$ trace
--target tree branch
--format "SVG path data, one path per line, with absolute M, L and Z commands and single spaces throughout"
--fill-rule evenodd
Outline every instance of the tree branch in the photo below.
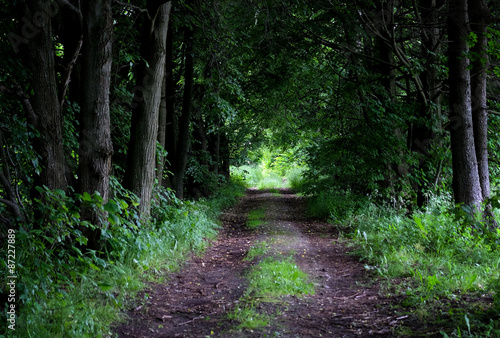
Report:
M 15 203 L 9 200 L 2 198 L 0 198 L 0 202 L 5 204 L 11 208 L 12 209 L 14 209 L 18 206 Z
M 289 12 L 288 8 L 284 4 L 283 6 L 284 9 L 288 14 L 291 17 L 314 38 L 319 41 L 323 46 L 329 47 L 337 51 L 347 52 L 360 57 L 375 61 L 382 64 L 393 65 L 385 61 L 377 58 L 358 52 L 352 49 L 352 46 L 344 45 L 327 40 L 315 33 L 311 29 L 304 25 L 304 23 L 298 20 L 294 15 Z
M 11 223 L 9 219 L 0 215 L 0 222 L 4 223 L 8 227 L 10 228 L 11 227 Z M 2 237 L 0 237 L 0 239 L 7 239 L 7 236 L 5 231 L 5 235 L 1 233 Z
M 8 182 L 2 171 L 0 171 L 0 180 L 2 184 L 7 191 L 7 195 L 12 199 L 8 199 L 0 198 L 0 202 L 6 204 L 12 211 L 15 217 L 19 219 L 23 220 L 23 215 L 22 217 L 21 211 L 18 204 L 14 201 L 15 199 L 14 191 L 13 191 L 9 181 Z
M 71 76 L 73 68 L 78 58 L 83 42 L 83 35 L 82 35 L 79 41 L 72 58 L 66 69 L 66 71 L 64 83 L 62 92 L 60 100 L 60 107 L 61 111 L 63 106 L 67 89 L 71 80 Z

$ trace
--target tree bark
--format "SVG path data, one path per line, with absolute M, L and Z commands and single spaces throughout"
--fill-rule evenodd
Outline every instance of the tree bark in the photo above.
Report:
M 470 8 L 471 30 L 477 35 L 477 40 L 475 44 L 471 49 L 476 58 L 472 61 L 471 80 L 472 95 L 471 100 L 472 108 L 473 128 L 476 154 L 478 166 L 478 171 L 482 194 L 483 201 L 490 199 L 490 185 L 488 155 L 488 134 L 487 89 L 488 43 L 487 34 L 487 27 L 491 18 L 487 4 L 485 0 L 475 0 L 470 2 Z M 485 215 L 491 226 L 497 226 L 494 219 L 491 203 L 487 203 L 485 211 Z
M 33 187 L 40 186 L 46 186 L 50 189 L 66 189 L 67 185 L 65 174 L 65 160 L 63 148 L 62 117 L 57 90 L 52 34 L 52 28 L 50 15 L 51 11 L 50 2 L 38 1 L 31 1 L 27 7 L 26 17 L 33 23 L 33 36 L 28 39 L 28 61 L 32 74 L 31 81 L 34 93 L 32 104 L 34 115 L 28 114 L 28 120 L 34 127 L 38 131 L 39 135 L 31 139 L 35 151 L 41 157 L 39 162 L 41 169 L 40 173 L 35 170 Z M 33 197 L 37 198 L 38 194 L 34 188 L 32 192 Z
M 145 18 L 141 48 L 141 55 L 148 65 L 142 62 L 138 69 L 137 79 L 143 82 L 138 83 L 135 92 L 132 116 L 131 137 L 128 151 L 124 185 L 138 196 L 141 202 L 139 207 L 141 214 L 145 217 L 149 217 L 155 172 L 156 154 L 156 146 L 158 127 L 158 118 L 162 84 L 164 76 L 167 32 L 171 6 L 171 1 L 158 4 L 158 1 L 148 1 L 148 10 L 151 20 Z
M 428 123 L 431 119 L 433 114 L 440 114 L 440 102 L 438 72 L 434 65 L 438 63 L 438 58 L 440 47 L 440 39 L 439 18 L 437 6 L 437 0 L 419 0 L 419 7 L 414 9 L 418 13 L 416 17 L 421 17 L 420 23 L 422 27 L 421 37 L 422 41 L 422 54 L 427 66 L 421 75 L 422 89 L 421 95 L 417 95 L 417 101 L 419 102 L 418 119 L 412 126 L 408 134 L 409 138 L 409 147 L 412 152 L 423 154 L 416 169 L 420 171 L 430 167 L 425 164 L 431 160 L 429 151 L 431 144 L 435 141 L 435 136 Z M 417 206 L 422 207 L 425 202 L 424 190 L 427 184 L 420 180 L 416 183 L 415 188 L 417 195 Z M 428 103 L 434 103 L 433 107 Z
M 220 144 L 219 148 L 220 156 L 220 163 L 219 174 L 225 176 L 228 180 L 230 176 L 230 161 L 231 157 L 230 146 L 229 141 L 227 137 L 226 132 L 222 131 L 220 133 Z
M 469 66 L 469 59 L 463 56 L 468 54 L 469 50 L 467 39 L 470 31 L 468 24 L 469 20 L 468 15 L 467 0 L 451 0 L 449 4 L 448 26 L 449 46 L 448 50 L 449 74 L 449 101 L 450 109 L 452 161 L 453 173 L 453 190 L 456 203 L 463 203 L 469 206 L 478 207 L 482 201 L 482 195 L 475 148 L 471 104 L 471 86 Z
M 111 138 L 110 107 L 109 95 L 110 91 L 112 56 L 112 36 L 113 28 L 111 0 L 89 0 L 82 3 L 83 27 L 83 35 L 84 39 L 82 61 L 81 88 L 81 130 L 79 150 L 78 176 L 80 193 L 87 192 L 91 194 L 96 192 L 103 198 L 103 203 L 107 203 L 109 192 L 109 182 L 111 170 L 111 159 L 113 151 Z M 81 212 L 82 218 L 101 228 L 102 224 L 101 219 L 102 215 L 91 208 L 83 208 Z M 100 229 L 93 230 L 86 227 L 84 233 L 88 239 L 88 246 L 95 248 L 98 244 Z
M 165 150 L 168 152 L 165 160 L 168 167 L 171 168 L 171 163 L 174 163 L 175 159 L 178 135 L 178 123 L 175 110 L 176 94 L 176 87 L 173 74 L 175 65 L 173 59 L 173 34 L 168 34 L 167 39 L 165 70 L 165 102 L 166 106 L 165 135 Z M 171 174 L 165 175 L 164 186 L 173 189 L 173 184 Z
M 182 199 L 184 195 L 184 179 L 186 166 L 187 164 L 190 141 L 191 137 L 190 132 L 192 97 L 194 78 L 193 43 L 193 30 L 186 26 L 185 31 L 186 54 L 185 57 L 184 89 L 181 115 L 179 119 L 178 130 L 178 135 L 175 153 L 175 158 L 171 164 L 172 170 L 171 180 L 173 189 L 175 192 L 177 197 Z
M 13 186 L 9 166 L 8 153 L 8 146 L 4 142 L 4 136 L 1 127 L 0 130 L 0 185 L 6 198 L 0 198 L 0 202 L 8 206 L 12 213 L 15 219 L 16 223 L 19 221 L 24 223 L 25 220 L 20 207 L 20 203 L 18 200 L 17 195 Z M 6 234 L 7 228 L 2 228 L 0 224 L 0 235 Z
M 158 129 L 157 142 L 161 148 L 165 149 L 166 143 L 166 136 L 167 114 L 166 87 L 166 76 L 164 73 L 164 78 L 161 85 L 162 86 L 161 93 L 161 99 L 159 108 L 158 125 Z M 164 166 L 166 159 L 166 157 L 162 155 L 159 155 L 156 165 L 156 178 L 159 186 L 163 186 L 163 178 Z

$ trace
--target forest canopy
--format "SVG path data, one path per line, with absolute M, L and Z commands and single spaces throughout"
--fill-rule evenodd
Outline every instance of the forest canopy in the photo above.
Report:
M 30 288 L 42 279 L 47 290 L 74 283 L 89 269 L 104 269 L 103 257 L 109 253 L 117 259 L 141 232 L 159 228 L 180 216 L 191 202 L 220 194 L 232 176 L 249 179 L 249 168 L 260 167 L 284 177 L 293 172 L 298 178 L 294 188 L 314 197 L 329 191 L 371 197 L 379 203 L 407 214 L 427 207 L 434 196 L 452 196 L 461 216 L 483 220 L 477 234 L 487 237 L 498 233 L 495 211 L 500 205 L 497 194 L 500 181 L 500 3 L 486 0 L 358 0 L 354 1 L 254 0 L 247 1 L 161 0 L 21 0 L 2 1 L 0 46 L 0 237 L 6 239 L 13 228 L 21 241 L 33 243 L 25 253 L 25 274 L 33 273 L 35 264 L 43 264 L 38 276 L 23 286 L 25 303 L 37 302 Z M 47 280 L 51 273 L 65 276 L 77 260 L 83 269 L 55 286 Z M 32 257 L 45 251 L 43 263 Z M 50 272 L 50 266 L 59 264 L 60 270 Z

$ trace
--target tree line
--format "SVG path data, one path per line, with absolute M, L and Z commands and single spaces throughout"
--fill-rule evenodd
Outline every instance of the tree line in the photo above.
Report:
M 269 32 L 266 38 L 269 44 L 264 49 L 269 59 L 258 64 L 261 68 L 253 68 L 251 75 L 261 88 L 263 83 L 279 88 L 281 95 L 266 95 L 264 101 L 256 94 L 249 110 L 263 110 L 266 105 L 278 113 L 272 116 L 278 123 L 262 118 L 274 132 L 274 137 L 280 145 L 303 143 L 307 150 L 303 160 L 309 165 L 305 176 L 310 178 L 309 192 L 327 189 L 347 189 L 364 194 L 378 192 L 395 206 L 412 209 L 425 206 L 430 195 L 442 192 L 452 192 L 455 202 L 470 212 L 484 204 L 487 217 L 494 226 L 491 203 L 498 207 L 497 199 L 491 198 L 490 171 L 496 183 L 498 179 L 498 52 L 498 5 L 490 1 L 452 1 L 425 0 L 413 1 L 356 1 L 349 5 L 330 1 L 281 3 L 267 6 Z
M 214 10 L 202 18 L 197 14 L 207 10 L 209 3 L 192 1 L 154 1 L 122 2 L 109 0 L 99 1 L 40 1 L 5 2 L 3 21 L 2 52 L 6 59 L 3 65 L 2 94 L 4 100 L 2 106 L 2 223 L 5 229 L 17 222 L 23 223 L 32 217 L 47 217 L 36 212 L 36 201 L 44 202 L 39 187 L 71 193 L 98 193 L 104 205 L 110 197 L 110 177 L 117 176 L 123 185 L 140 199 L 139 211 L 146 220 L 149 215 L 154 184 L 173 189 L 177 197 L 183 198 L 185 190 L 193 197 L 208 195 L 210 188 L 229 174 L 229 159 L 224 117 L 214 112 L 220 101 L 220 65 L 221 52 L 208 44 L 216 44 L 216 21 L 220 19 Z M 85 232 L 91 246 L 98 241 L 102 211 L 82 206 L 81 219 L 98 226 Z M 186 175 L 189 160 L 194 174 Z
M 179 198 L 208 196 L 229 174 L 229 165 L 248 162 L 247 151 L 267 141 L 281 149 L 297 149 L 293 156 L 307 164 L 308 192 L 326 189 L 348 189 L 364 194 L 379 191 L 382 198 L 396 205 L 411 208 L 424 206 L 430 193 L 440 190 L 452 191 L 456 202 L 475 208 L 485 202 L 487 218 L 492 216 L 491 181 L 498 181 L 498 75 L 498 5 L 492 1 L 442 0 L 359 0 L 349 3 L 326 1 L 227 1 L 179 0 L 175 1 L 59 0 L 2 2 L 1 66 L 0 193 L 2 234 L 10 227 L 50 218 L 36 208 L 44 199 L 39 186 L 72 194 L 99 194 L 104 205 L 113 193 L 109 181 L 114 177 L 140 200 L 139 210 L 143 218 L 149 218 L 155 185 L 172 189 Z M 91 247 L 99 241 L 103 211 L 81 205 L 81 217 L 95 226 L 84 230 Z

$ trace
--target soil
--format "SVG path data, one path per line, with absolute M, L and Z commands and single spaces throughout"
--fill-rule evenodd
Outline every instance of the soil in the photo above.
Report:
M 305 199 L 286 189 L 262 191 L 249 189 L 245 197 L 234 207 L 224 213 L 221 217 L 223 227 L 217 239 L 199 256 L 195 256 L 188 260 L 183 268 L 169 277 L 167 282 L 162 284 L 151 283 L 140 297 L 149 296 L 144 304 L 136 306 L 128 312 L 126 322 L 115 328 L 115 333 L 120 337 L 361 337 L 413 336 L 439 336 L 410 315 L 402 313 L 395 305 L 402 300 L 395 297 L 389 298 L 383 295 L 378 281 L 365 266 L 338 237 L 338 230 L 331 224 L 305 216 Z M 227 314 L 238 306 L 246 288 L 245 274 L 251 266 L 258 263 L 258 258 L 251 261 L 243 260 L 250 247 L 255 243 L 263 240 L 274 243 L 272 248 L 276 254 L 293 255 L 300 269 L 307 273 L 316 286 L 314 295 L 294 296 L 285 296 L 274 302 L 262 302 L 257 305 L 257 311 L 267 315 L 271 320 L 269 326 L 256 329 L 235 329 L 239 322 L 227 319 Z M 264 208 L 266 212 L 265 222 L 255 230 L 250 230 L 246 225 L 248 211 Z

